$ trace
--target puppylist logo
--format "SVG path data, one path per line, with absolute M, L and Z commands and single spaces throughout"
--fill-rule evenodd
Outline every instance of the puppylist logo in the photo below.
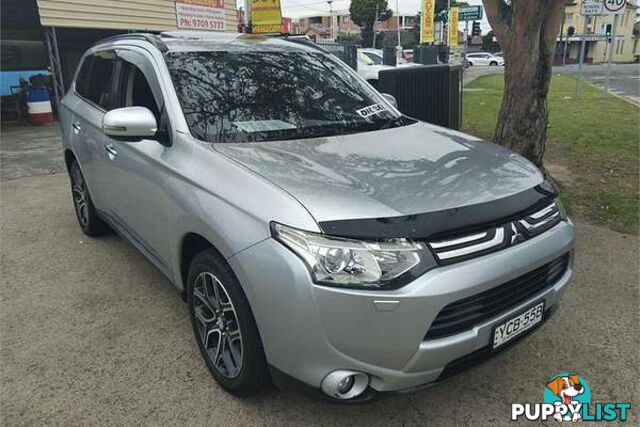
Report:
M 521 419 L 525 419 L 533 421 L 552 419 L 559 422 L 568 421 L 572 422 L 583 421 L 626 421 L 630 413 L 631 403 L 591 403 L 591 391 L 584 378 L 578 375 L 567 373 L 561 373 L 549 379 L 544 390 L 543 403 L 512 403 L 512 410 L 511 419 L 515 421 Z

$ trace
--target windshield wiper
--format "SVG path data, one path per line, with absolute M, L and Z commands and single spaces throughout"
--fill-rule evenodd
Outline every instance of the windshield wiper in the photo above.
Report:
M 384 121 L 382 125 L 377 129 L 381 130 L 386 129 L 393 127 L 397 127 L 402 126 L 405 124 L 404 116 L 400 115 L 402 116 L 397 117 Z

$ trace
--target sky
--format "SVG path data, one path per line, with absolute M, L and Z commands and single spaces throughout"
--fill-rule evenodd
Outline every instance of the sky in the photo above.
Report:
M 329 13 L 329 6 L 326 0 L 281 0 L 282 11 L 284 16 L 293 18 L 312 15 L 316 13 Z M 399 7 L 401 14 L 411 15 L 416 13 L 420 10 L 421 0 L 388 0 L 389 8 L 393 10 L 395 15 Z M 350 4 L 350 0 L 334 0 L 332 6 L 334 11 L 348 10 Z M 489 32 L 490 28 L 485 16 L 481 23 L 483 33 Z M 482 0 L 466 0 L 470 5 L 478 5 L 482 4 Z M 238 0 L 238 6 L 244 6 L 244 0 Z M 459 27 L 463 29 L 463 23 Z

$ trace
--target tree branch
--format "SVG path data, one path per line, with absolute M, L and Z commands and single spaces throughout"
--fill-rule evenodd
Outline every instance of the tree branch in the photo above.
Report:
M 562 21 L 565 4 L 565 0 L 549 0 L 545 9 L 546 15 L 543 21 L 541 31 L 541 42 L 544 43 L 545 48 L 550 48 L 554 52 L 558 32 Z
M 483 2 L 487 18 L 497 38 L 501 45 L 508 39 L 511 28 L 511 15 L 512 13 L 511 6 L 507 4 L 504 0 L 483 0 Z

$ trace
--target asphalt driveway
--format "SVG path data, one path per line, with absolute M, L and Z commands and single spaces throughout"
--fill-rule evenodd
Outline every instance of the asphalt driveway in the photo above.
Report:
M 633 402 L 631 425 L 638 425 L 639 375 L 639 317 L 638 238 L 579 223 L 575 279 L 564 298 L 562 308 L 540 330 L 509 351 L 445 383 L 413 395 L 397 396 L 358 406 L 335 405 L 272 389 L 256 399 L 240 400 L 227 395 L 209 375 L 197 351 L 188 320 L 187 307 L 156 270 L 130 246 L 114 235 L 94 240 L 83 235 L 76 224 L 66 178 L 57 159 L 44 176 L 40 167 L 30 167 L 29 149 L 24 156 L 6 157 L 12 132 L 2 132 L 3 169 L 22 172 L 3 175 L 0 197 L 1 254 L 0 263 L 0 422 L 4 425 L 363 425 L 510 425 L 511 402 L 541 402 L 546 380 L 561 371 L 580 373 L 591 387 L 594 402 Z

